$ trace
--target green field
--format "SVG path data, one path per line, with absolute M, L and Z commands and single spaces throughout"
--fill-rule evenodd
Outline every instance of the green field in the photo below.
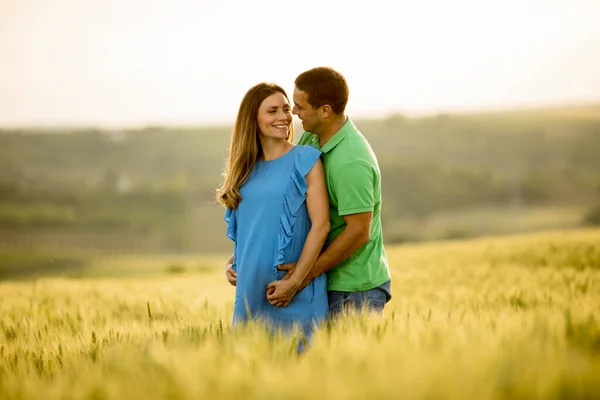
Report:
M 0 399 L 213 399 L 220 398 L 293 399 L 323 398 L 334 399 L 398 398 L 421 399 L 585 399 L 600 398 L 600 229 L 586 229 L 387 247 L 392 269 L 394 297 L 381 319 L 367 315 L 353 315 L 319 329 L 309 352 L 297 357 L 292 337 L 269 337 L 258 325 L 232 331 L 230 322 L 234 289 L 223 279 L 221 256 L 97 258 L 89 261 L 72 275 L 66 267 L 59 276 L 43 276 L 39 268 L 20 275 L 20 280 L 0 281 Z

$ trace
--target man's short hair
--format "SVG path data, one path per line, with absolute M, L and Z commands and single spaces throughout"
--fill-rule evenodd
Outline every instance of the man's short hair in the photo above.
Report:
M 343 75 L 329 67 L 317 67 L 301 73 L 296 79 L 295 84 L 296 88 L 306 93 L 309 104 L 315 109 L 324 105 L 329 105 L 335 114 L 343 114 L 347 105 L 349 94 L 349 89 L 346 81 Z

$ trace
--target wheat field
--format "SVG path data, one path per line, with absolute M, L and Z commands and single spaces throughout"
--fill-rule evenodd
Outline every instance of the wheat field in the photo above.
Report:
M 600 229 L 588 229 L 387 247 L 393 276 L 393 297 L 381 318 L 366 314 L 351 315 L 320 327 L 306 353 L 296 355 L 294 337 L 284 335 L 270 336 L 258 325 L 231 330 L 234 289 L 226 283 L 218 258 L 186 258 L 177 273 L 159 272 L 111 277 L 47 278 L 0 282 L 0 399 L 315 399 L 583 399 L 600 398 Z

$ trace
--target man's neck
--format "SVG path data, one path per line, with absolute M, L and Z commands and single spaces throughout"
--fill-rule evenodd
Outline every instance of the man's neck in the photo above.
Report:
M 345 115 L 341 115 L 331 122 L 331 124 L 326 125 L 323 129 L 319 134 L 320 143 L 320 147 L 322 147 L 342 128 L 347 121 L 347 116 Z

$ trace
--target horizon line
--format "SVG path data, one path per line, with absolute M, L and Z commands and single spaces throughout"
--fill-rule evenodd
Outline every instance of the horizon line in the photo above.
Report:
M 450 108 L 426 111 L 410 111 L 392 110 L 385 112 L 366 114 L 360 114 L 356 113 L 349 116 L 355 121 L 361 121 L 384 120 L 398 116 L 408 119 L 415 119 L 437 117 L 442 115 L 447 116 L 497 114 L 516 112 L 539 111 L 548 111 L 577 108 L 600 108 L 600 98 L 596 100 L 560 101 L 530 104 L 482 107 Z M 69 123 L 51 122 L 39 122 L 12 124 L 0 123 L 0 130 L 28 130 L 32 129 L 47 130 L 67 129 L 72 130 L 94 129 L 99 130 L 135 130 L 155 128 L 230 128 L 234 123 L 220 122 L 183 122 L 148 121 L 137 123 L 115 123 L 73 122 Z M 300 124 L 295 118 L 293 124 Z

